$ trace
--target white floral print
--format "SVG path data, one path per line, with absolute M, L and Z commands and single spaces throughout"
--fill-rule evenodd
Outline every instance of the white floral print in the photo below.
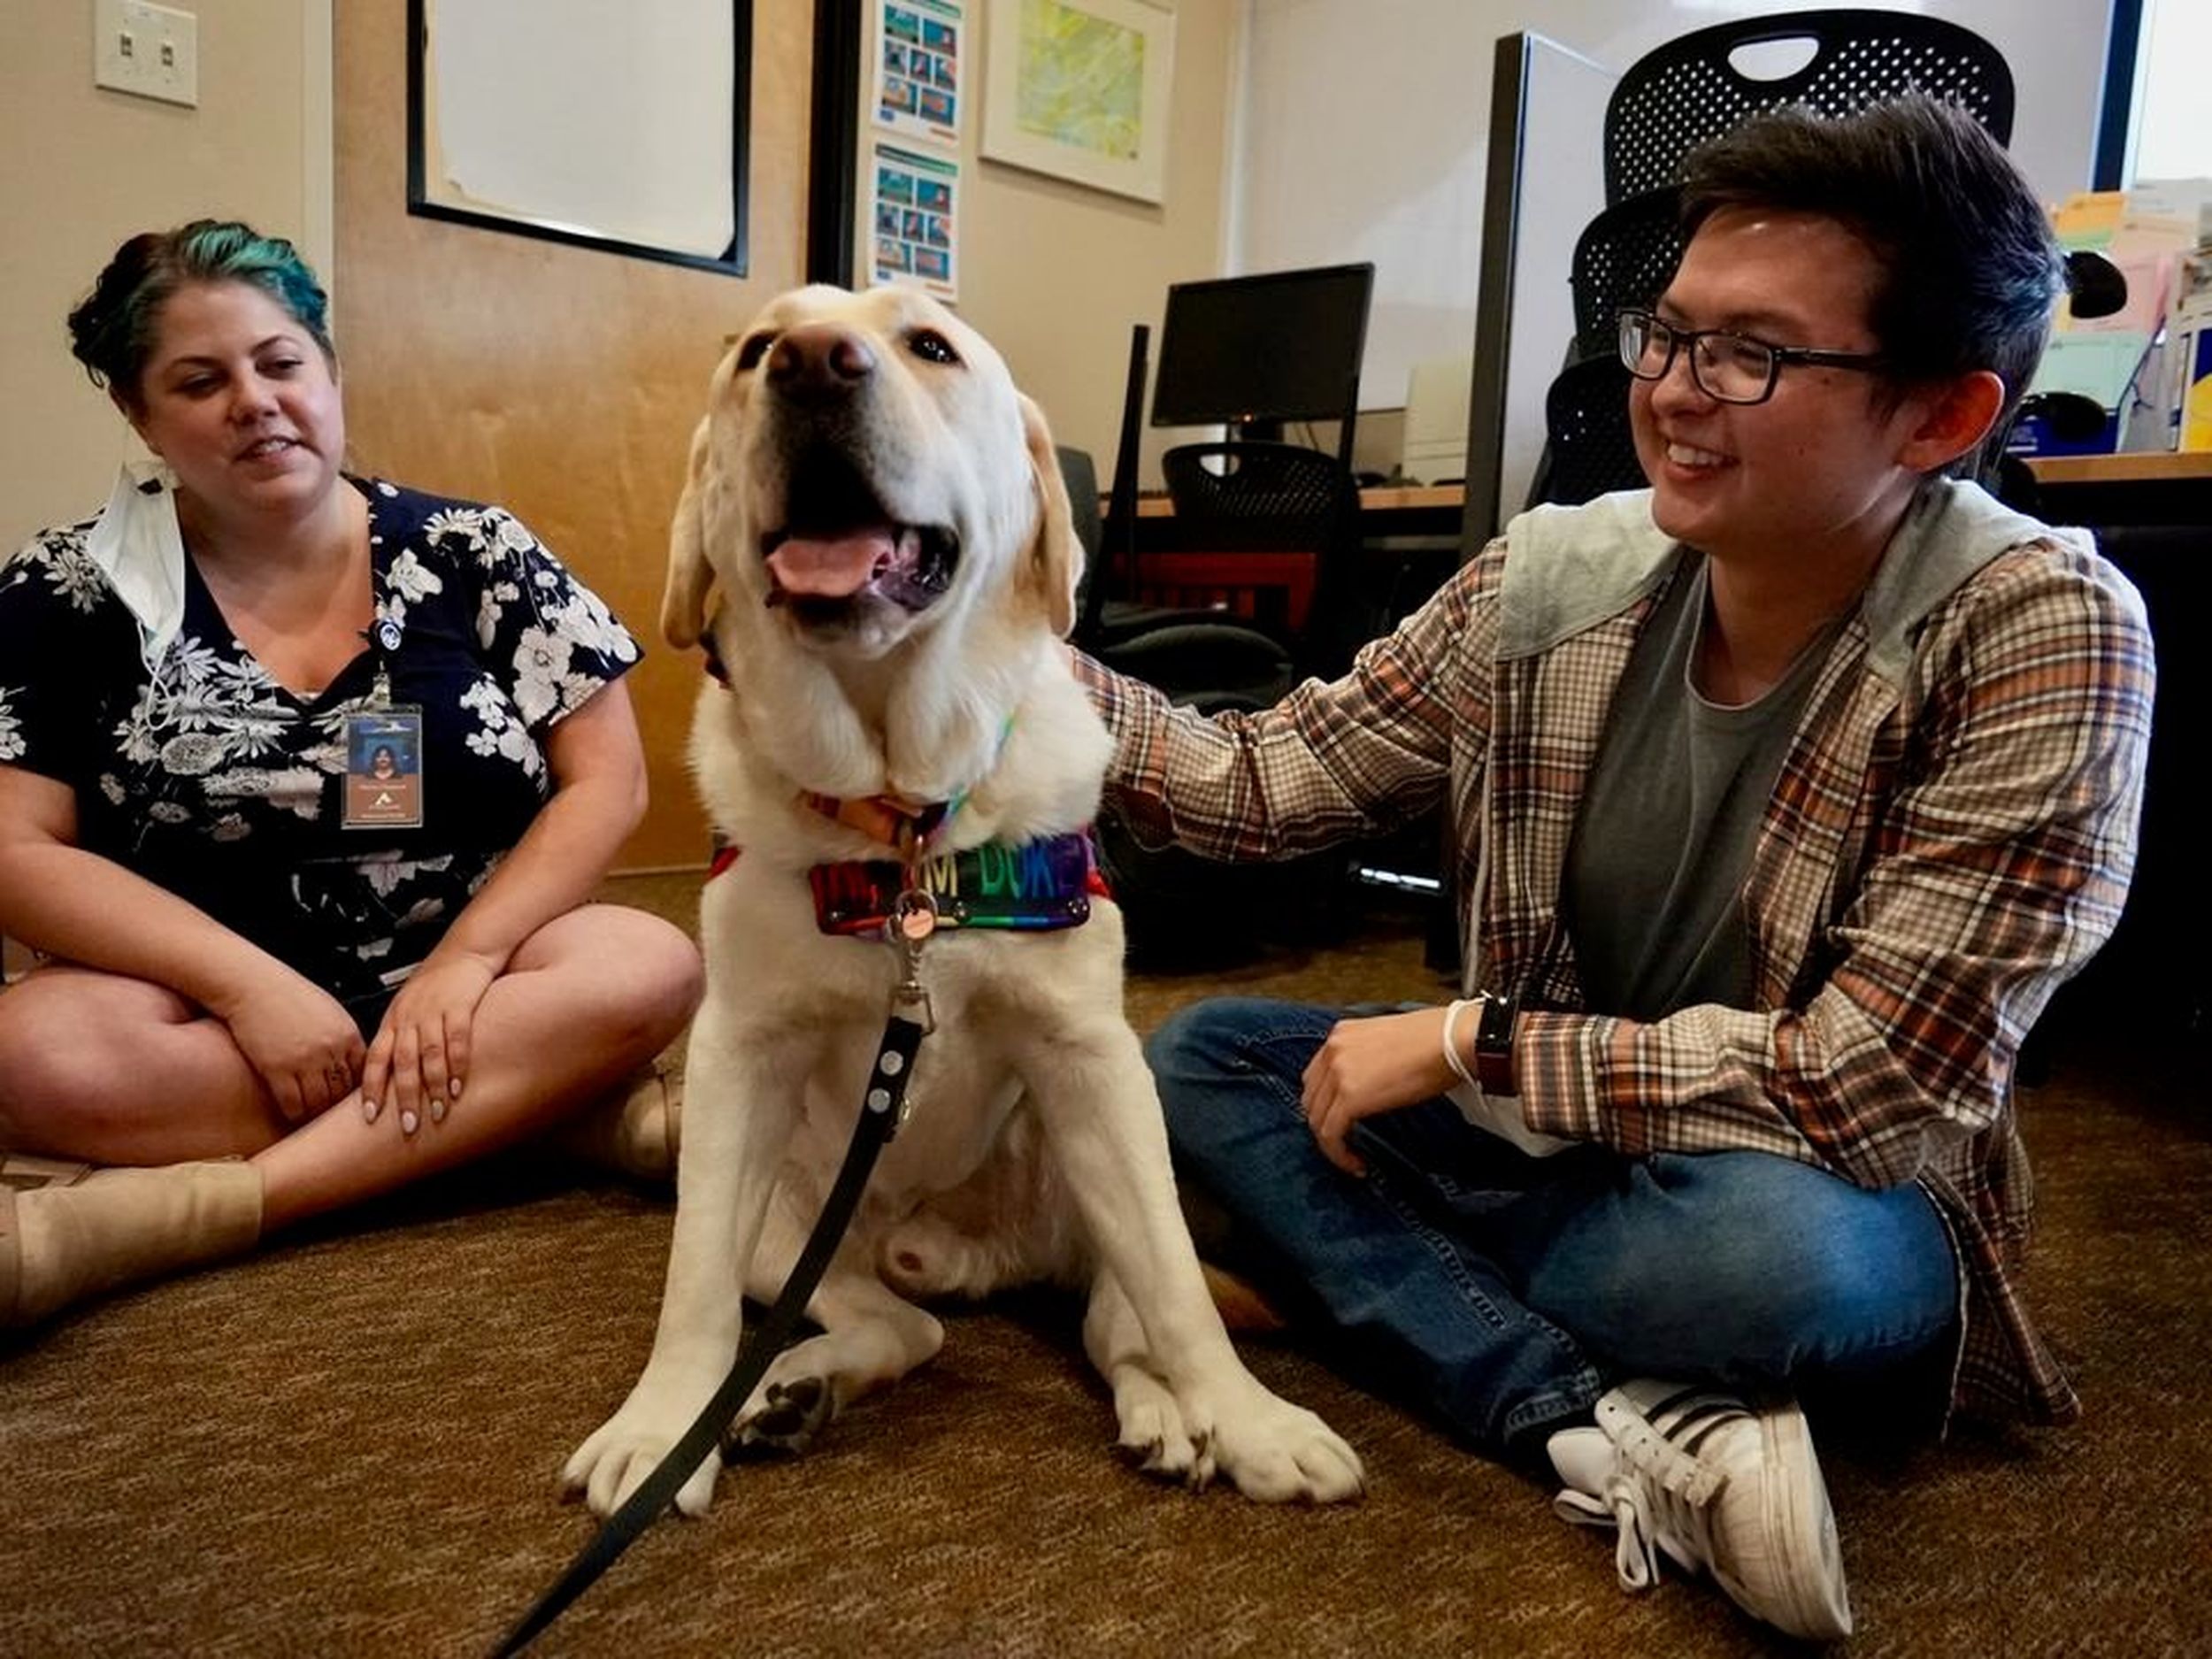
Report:
M 0 569 L 0 758 L 73 784 L 85 846 L 143 871 L 349 1000 L 380 991 L 426 952 L 526 827 L 549 792 L 544 734 L 638 658 L 635 641 L 519 522 L 499 509 L 438 499 L 369 480 L 375 618 L 398 625 L 399 643 L 373 642 L 319 697 L 302 696 L 276 681 L 241 643 L 190 566 L 183 624 L 150 673 L 139 657 L 136 626 L 84 548 L 89 524 L 43 533 Z M 372 705 L 377 670 L 388 671 L 392 702 L 418 710 L 426 817 L 420 829 L 349 830 L 342 825 L 350 718 Z

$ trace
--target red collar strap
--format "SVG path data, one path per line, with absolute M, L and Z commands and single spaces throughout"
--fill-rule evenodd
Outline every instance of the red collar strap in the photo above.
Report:
M 824 816 L 855 829 L 897 852 L 904 859 L 918 858 L 961 802 L 917 803 L 900 795 L 884 795 L 846 800 L 802 790 L 800 803 Z

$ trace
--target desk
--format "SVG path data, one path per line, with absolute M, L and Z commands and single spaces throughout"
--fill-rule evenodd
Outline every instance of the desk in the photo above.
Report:
M 2104 526 L 2164 525 L 2212 526 L 2212 451 L 2186 452 L 2039 457 L 2028 462 L 2038 485 L 2040 513 L 2052 522 Z
M 1463 485 L 1380 487 L 1360 491 L 1362 544 L 1379 551 L 1406 552 L 1403 538 L 1419 538 L 1419 550 L 1430 550 L 1446 538 L 1455 550 L 1461 531 L 1464 500 Z M 1172 527 L 1174 507 L 1164 493 L 1141 495 L 1137 503 L 1138 545 L 1143 551 L 1170 551 L 1178 545 Z M 1101 511 L 1109 511 L 1102 499 Z
M 2043 509 L 2052 521 L 2096 526 L 2161 524 L 2212 525 L 2212 451 L 2034 457 L 2027 463 L 2040 488 Z M 1380 487 L 1361 490 L 1363 542 L 1389 550 L 1391 538 L 1458 535 L 1464 503 L 1463 487 L 1457 484 Z M 1168 550 L 1173 547 L 1173 505 L 1164 494 L 1146 494 L 1138 499 L 1139 545 L 1147 550 Z
M 1440 509 L 1455 513 L 1464 505 L 1463 486 L 1456 484 L 1388 486 L 1363 489 L 1360 492 L 1363 512 L 1390 514 Z M 1137 510 L 1139 518 L 1172 518 L 1174 511 L 1172 503 L 1164 493 L 1147 493 L 1139 496 Z

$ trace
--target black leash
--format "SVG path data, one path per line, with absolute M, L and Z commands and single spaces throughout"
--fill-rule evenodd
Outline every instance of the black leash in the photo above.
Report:
M 710 1452 L 789 1337 L 850 1222 L 878 1155 L 897 1131 L 915 1056 L 929 1025 L 892 1013 L 881 1039 L 852 1141 L 818 1222 L 772 1310 L 751 1334 L 732 1370 L 693 1425 L 634 1493 L 606 1521 L 565 1571 L 501 1642 L 495 1659 L 517 1654 L 590 1586 L 661 1513 Z M 908 978 L 901 992 L 914 985 L 910 956 Z M 920 1002 L 925 1021 L 929 1018 L 926 997 Z

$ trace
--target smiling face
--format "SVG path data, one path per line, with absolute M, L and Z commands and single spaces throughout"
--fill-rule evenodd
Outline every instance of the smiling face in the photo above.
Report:
M 175 472 L 182 495 L 218 521 L 300 516 L 326 501 L 337 477 L 345 442 L 342 408 L 334 369 L 307 330 L 264 291 L 248 282 L 227 281 L 180 288 L 160 308 L 155 342 L 132 400 L 118 399 L 144 442 Z
M 1786 363 L 1767 403 L 1735 406 L 1712 399 L 1693 383 L 1685 350 L 1660 380 L 1632 382 L 1631 415 L 1638 457 L 1654 488 L 1653 516 L 1663 530 L 1719 559 L 1770 563 L 1829 557 L 1864 560 L 1879 552 L 1910 500 L 1921 475 L 1905 463 L 1931 406 L 1928 395 L 1910 392 L 1892 410 L 1876 376 L 1849 369 Z M 1871 250 L 1838 221 L 1810 214 L 1730 208 L 1712 214 L 1697 230 L 1655 311 L 1678 328 L 1733 330 L 1774 344 L 1863 354 L 1880 349 L 1867 318 L 1879 273 Z

